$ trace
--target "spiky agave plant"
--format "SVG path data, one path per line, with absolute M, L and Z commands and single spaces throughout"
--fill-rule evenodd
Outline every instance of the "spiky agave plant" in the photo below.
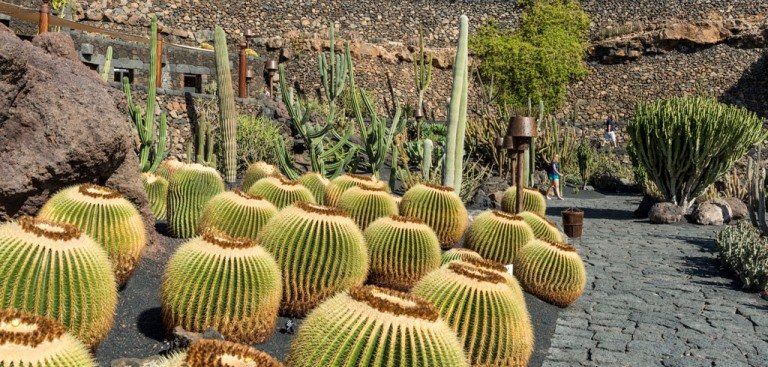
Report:
M 586 284 L 586 272 L 583 262 L 573 246 L 565 243 L 549 242 L 538 240 L 533 240 L 521 250 L 514 264 L 514 272 L 524 289 L 538 298 L 561 307 L 566 307 L 578 299 L 584 291 Z
M 279 170 L 274 166 L 263 161 L 259 161 L 249 165 L 244 175 L 242 187 L 242 190 L 246 192 L 250 189 L 252 185 L 263 178 L 271 176 L 277 174 L 279 174 Z
M 224 191 L 224 182 L 217 170 L 200 164 L 194 163 L 185 165 L 174 172 L 169 182 L 169 188 L 167 214 L 168 222 L 171 232 L 176 238 L 190 238 L 196 235 L 202 213 L 205 205 L 211 198 Z
M 136 207 L 119 192 L 109 188 L 92 184 L 83 184 L 64 189 L 51 197 L 38 213 L 40 219 L 71 224 L 77 227 L 92 238 L 105 249 L 111 261 L 115 277 L 119 285 L 123 284 L 129 279 L 141 257 L 141 253 L 147 242 L 145 227 L 141 216 Z
M 0 367 L 93 367 L 97 366 L 84 344 L 72 335 L 66 332 L 65 327 L 53 319 L 15 310 L 0 310 Z
M 316 203 L 312 192 L 297 181 L 289 180 L 279 174 L 261 179 L 252 185 L 248 192 L 249 194 L 262 197 L 274 204 L 279 210 L 298 202 Z
M 175 158 L 167 158 L 159 165 L 155 173 L 157 175 L 166 179 L 166 180 L 170 180 L 170 177 L 179 169 L 185 166 L 185 163 L 182 162 Z
M 538 190 L 530 188 L 523 188 L 523 201 L 522 205 L 523 211 L 533 212 L 542 216 L 546 214 L 546 199 Z M 516 205 L 517 191 L 516 186 L 511 186 L 504 192 L 501 204 L 502 210 L 509 213 L 514 213 Z
M 316 203 L 323 205 L 324 201 L 325 191 L 330 181 L 321 174 L 316 172 L 306 172 L 297 179 L 300 183 L 311 191 L 315 199 Z
M 369 282 L 377 285 L 402 291 L 408 291 L 414 283 L 431 271 L 439 267 L 441 259 L 439 241 L 431 228 L 418 219 L 392 215 L 379 219 L 370 224 L 364 232 L 369 251 L 370 267 Z
M 150 173 L 142 173 L 142 182 L 148 197 L 149 205 L 154 215 L 157 220 L 166 220 L 167 199 L 168 187 L 169 183 L 168 180 L 156 174 Z
M 208 229 L 202 235 L 182 245 L 171 258 L 164 275 L 161 293 L 162 311 L 166 327 L 170 330 L 179 325 L 190 331 L 202 332 L 209 328 L 213 328 L 229 339 L 247 343 L 260 343 L 273 333 L 282 292 L 280 270 L 270 254 L 252 241 L 244 238 L 233 238 L 213 229 Z
M 369 267 L 366 244 L 362 233 L 352 219 L 341 210 L 334 208 L 300 202 L 281 211 L 269 221 L 260 234 L 257 242 L 268 250 L 275 258 L 282 272 L 283 282 L 283 293 L 281 313 L 290 316 L 301 316 L 328 297 L 338 292 L 363 283 L 367 277 Z
M 466 247 L 477 252 L 484 258 L 505 264 L 512 264 L 519 249 L 535 238 L 532 230 L 522 217 L 494 210 L 481 213 L 473 221 L 468 230 L 465 242 Z
M 476 366 L 526 366 L 533 350 L 533 329 L 524 303 L 519 302 L 503 276 L 491 271 L 460 262 L 453 262 L 428 274 L 414 286 L 412 293 L 425 299 L 435 305 L 443 319 L 447 320 L 462 342 L 471 365 Z
M 186 354 L 184 361 L 184 367 L 282 367 L 284 365 L 268 354 L 248 346 L 227 341 L 213 340 L 199 340 L 192 344 Z
M 476 252 L 468 249 L 462 248 L 453 248 L 442 253 L 441 260 L 441 265 L 447 264 L 455 260 L 466 260 L 471 258 L 473 259 L 482 260 L 483 258 Z
M 535 238 L 542 240 L 553 242 L 563 242 L 564 240 L 563 234 L 561 233 L 556 224 L 545 217 L 532 212 L 523 212 L 519 214 L 532 230 L 534 234 Z
M 388 366 L 411 367 L 461 367 L 468 366 L 462 347 L 454 333 L 430 303 L 412 295 L 373 286 L 354 287 L 337 295 L 323 303 L 310 313 L 303 323 L 287 354 L 286 365 L 294 367 L 313 367 L 319 365 L 330 367 L 353 366 L 381 367 Z
M 236 238 L 243 237 L 255 240 L 261 228 L 279 211 L 274 205 L 262 197 L 254 196 L 238 190 L 222 192 L 211 199 L 206 205 L 200 220 L 199 234 L 208 228 L 213 228 L 223 232 L 228 235 Z
M 103 248 L 73 225 L 52 222 L 30 217 L 23 217 L 15 222 L 10 222 L 0 226 L 0 265 L 0 308 L 12 308 L 54 318 L 64 324 L 67 330 L 89 346 L 95 346 L 106 336 L 112 325 L 117 302 L 116 283 L 109 259 Z
M 324 203 L 328 206 L 337 206 L 340 198 L 344 191 L 359 184 L 363 184 L 371 188 L 378 188 L 388 190 L 388 184 L 372 176 L 352 174 L 346 174 L 337 177 L 330 181 L 325 190 L 325 198 Z
M 400 206 L 401 215 L 419 218 L 429 225 L 436 233 L 443 249 L 450 249 L 455 244 L 460 241 L 468 225 L 469 220 L 467 211 L 459 196 L 455 193 L 453 188 L 449 187 L 427 184 L 418 184 L 407 191 L 403 197 Z
M 392 196 L 385 190 L 381 188 L 370 187 L 363 184 L 358 185 L 345 190 L 340 197 L 338 203 L 338 207 L 346 212 L 353 218 L 360 228 L 364 230 L 370 223 L 379 218 L 398 214 L 398 205 Z

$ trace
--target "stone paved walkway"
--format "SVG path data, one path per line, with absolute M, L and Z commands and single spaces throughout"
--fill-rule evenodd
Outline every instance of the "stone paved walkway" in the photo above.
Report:
M 569 205 L 585 208 L 586 215 L 584 239 L 573 241 L 585 261 L 588 274 L 587 291 L 577 303 L 560 313 L 544 367 L 587 366 L 768 366 L 768 303 L 755 294 L 741 291 L 738 284 L 723 272 L 714 249 L 715 228 L 690 225 L 658 226 L 633 219 L 631 213 L 637 206 L 639 198 L 624 196 L 610 196 L 590 199 L 569 199 L 564 202 L 550 201 L 549 214 L 560 223 L 559 212 Z

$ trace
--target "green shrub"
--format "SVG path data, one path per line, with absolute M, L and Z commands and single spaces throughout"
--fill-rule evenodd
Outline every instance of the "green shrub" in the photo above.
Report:
M 286 141 L 277 124 L 267 117 L 244 115 L 239 117 L 239 126 L 237 130 L 238 164 L 238 171 L 244 171 L 250 163 L 261 161 L 276 165 L 278 163 L 277 148 L 278 141 Z
M 733 226 L 728 226 L 717 235 L 716 244 L 720 259 L 738 276 L 745 288 L 760 290 L 768 289 L 768 240 L 761 236 L 757 228 L 743 221 Z

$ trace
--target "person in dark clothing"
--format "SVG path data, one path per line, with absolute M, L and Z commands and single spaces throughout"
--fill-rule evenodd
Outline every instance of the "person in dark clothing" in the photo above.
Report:
M 558 200 L 564 200 L 561 194 L 560 187 L 560 180 L 562 176 L 560 169 L 559 157 L 556 153 L 552 159 L 547 168 L 547 172 L 550 180 L 550 184 L 547 190 L 546 195 L 547 199 L 551 199 L 550 193 L 554 188 L 554 192 Z
M 616 128 L 617 128 L 614 116 L 610 115 L 606 121 L 605 133 L 604 137 L 609 143 L 609 144 L 615 148 L 617 147 L 617 141 Z

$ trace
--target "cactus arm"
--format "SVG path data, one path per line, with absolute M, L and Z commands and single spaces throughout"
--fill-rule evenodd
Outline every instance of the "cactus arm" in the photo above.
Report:
M 460 32 L 458 46 L 454 64 L 452 94 L 449 109 L 449 123 L 446 141 L 446 151 L 445 162 L 443 172 L 443 185 L 453 187 L 458 194 L 460 187 L 456 187 L 456 183 L 462 181 L 456 177 L 461 176 L 461 172 L 456 172 L 457 168 L 461 169 L 461 162 L 462 158 L 458 156 L 458 147 L 460 126 L 466 119 L 466 105 L 463 109 L 465 113 L 462 119 L 462 107 L 463 101 L 466 97 L 466 89 L 464 85 L 467 81 L 466 72 L 467 74 L 468 32 L 468 18 L 462 14 L 460 22 Z
M 109 82 L 109 78 L 111 74 L 112 65 L 113 51 L 112 47 L 110 45 L 107 49 L 104 63 L 102 67 L 101 79 L 105 82 Z
M 224 31 L 221 27 L 217 26 L 215 30 L 215 47 L 218 93 L 218 97 L 222 139 L 222 147 L 225 161 L 224 162 L 225 180 L 230 184 L 235 182 L 237 174 L 237 142 L 236 138 L 237 128 L 237 111 L 235 101 L 226 35 Z
M 287 148 L 284 141 L 280 140 L 277 145 L 278 155 L 277 153 L 278 160 L 278 164 L 282 173 L 289 178 L 293 180 L 299 177 L 299 172 L 296 168 L 291 158 L 289 157 Z
M 151 167 L 149 167 L 149 172 L 155 172 L 163 160 L 167 157 L 169 153 L 168 149 L 167 136 L 167 116 L 164 112 L 160 117 L 159 124 L 159 131 L 158 138 L 155 149 L 154 158 L 152 161 Z

